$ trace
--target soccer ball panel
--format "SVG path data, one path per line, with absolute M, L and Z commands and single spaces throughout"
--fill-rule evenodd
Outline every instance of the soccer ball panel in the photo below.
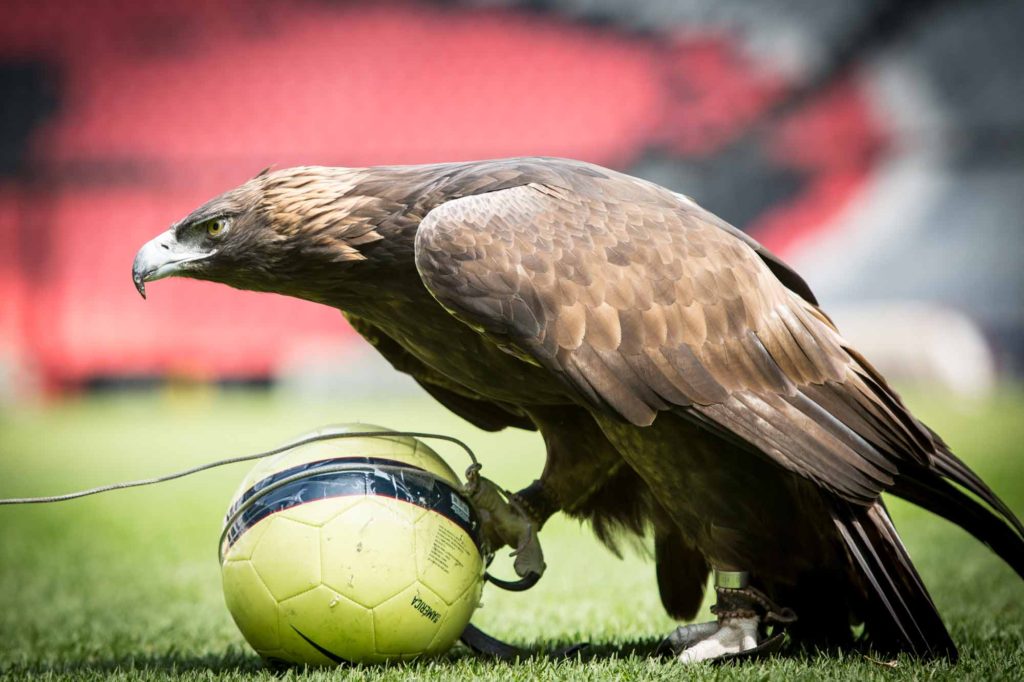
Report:
M 471 585 L 479 581 L 484 569 L 480 552 L 464 530 L 440 514 L 433 512 L 428 512 L 420 518 L 415 527 L 417 573 L 421 583 L 433 590 L 447 603 L 452 603 Z
M 414 520 L 420 513 L 414 506 L 386 498 L 364 497 L 355 505 L 336 516 L 322 527 L 320 536 L 324 583 L 341 594 L 369 609 L 391 597 L 416 580 L 415 562 L 409 556 L 414 544 L 413 534 Z
M 233 618 L 248 642 L 260 654 L 279 649 L 278 602 L 263 583 L 251 562 L 247 560 L 225 562 L 222 567 L 222 577 L 226 603 Z
M 449 609 L 448 605 L 436 594 L 424 586 L 414 583 L 390 599 L 373 609 L 376 652 L 391 657 L 401 655 L 417 655 L 425 653 L 433 640 Z
M 268 525 L 253 552 L 251 561 L 257 572 L 276 600 L 281 601 L 311 589 L 321 583 L 320 566 L 320 528 L 299 523 L 279 515 L 273 515 L 259 523 Z
M 279 606 L 281 641 L 284 656 L 289 660 L 299 663 L 315 662 L 325 665 L 332 665 L 340 662 L 367 663 L 377 662 L 381 659 L 373 654 L 375 648 L 372 612 L 325 586 L 320 586 L 309 591 L 281 602 Z
M 278 516 L 300 523 L 317 527 L 321 527 L 332 519 L 365 499 L 363 495 L 352 495 L 324 499 L 301 504 L 279 512 Z
M 444 653 L 458 640 L 475 610 L 479 605 L 483 582 L 478 580 L 470 584 L 459 597 L 451 603 L 446 614 L 425 653 L 429 655 Z

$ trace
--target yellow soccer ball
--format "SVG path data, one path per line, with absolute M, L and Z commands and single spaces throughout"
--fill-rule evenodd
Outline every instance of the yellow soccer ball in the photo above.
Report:
M 459 479 L 435 452 L 415 438 L 387 435 L 326 440 L 299 446 L 256 465 L 241 484 L 230 507 L 221 547 L 223 588 L 228 609 L 248 643 L 265 659 L 297 664 L 377 663 L 440 654 L 458 639 L 480 601 L 484 569 L 478 517 L 459 491 Z M 323 429 L 325 435 L 384 429 L 363 423 Z

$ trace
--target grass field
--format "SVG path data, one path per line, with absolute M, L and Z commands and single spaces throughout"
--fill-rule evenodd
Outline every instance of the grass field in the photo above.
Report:
M 223 604 L 215 545 L 224 510 L 247 465 L 240 464 L 159 486 L 41 507 L 0 507 L 0 679 L 273 679 L 237 632 Z M 892 502 L 892 513 L 962 652 L 960 665 L 874 660 L 858 654 L 841 657 L 792 657 L 757 663 L 689 668 L 639 655 L 674 627 L 659 606 L 652 565 L 636 555 L 617 560 L 575 523 L 556 517 L 541 535 L 549 570 L 536 588 L 520 595 L 488 590 L 474 621 L 486 630 L 527 647 L 549 647 L 581 640 L 592 642 L 588 659 L 555 662 L 539 657 L 512 666 L 473 659 L 460 646 L 443 660 L 374 669 L 292 671 L 287 674 L 315 679 L 691 679 L 1021 679 L 1024 660 L 1024 583 L 980 544 L 955 527 L 907 505 Z M 0 414 L 0 497 L 51 493 L 172 471 L 211 459 L 265 449 L 322 424 L 356 421 L 449 433 L 466 439 L 482 458 L 485 474 L 514 490 L 538 475 L 543 457 L 539 437 L 527 433 L 484 434 L 425 400 L 301 405 L 260 394 L 226 394 L 197 390 L 83 399 L 44 408 L 14 409 Z M 1007 390 L 992 401 L 962 409 L 947 401 L 910 396 L 911 404 L 1019 513 L 1024 507 L 1024 393 Z M 465 469 L 464 457 L 454 448 L 441 450 L 456 470 Z M 507 562 L 495 571 L 511 577 Z

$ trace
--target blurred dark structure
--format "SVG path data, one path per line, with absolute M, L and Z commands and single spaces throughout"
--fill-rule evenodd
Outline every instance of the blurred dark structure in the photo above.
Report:
M 160 283 L 145 306 L 136 297 L 127 274 L 136 247 L 205 199 L 237 184 L 266 166 L 399 164 L 533 154 L 576 157 L 633 172 L 684 192 L 762 240 L 805 273 L 826 306 L 874 300 L 928 300 L 963 312 L 981 325 L 1007 371 L 1024 367 L 1024 62 L 1024 3 L 873 0 L 821 3 L 814 0 L 553 0 L 449 2 L 118 1 L 28 0 L 3 4 L 0 42 L 0 361 L 31 367 L 56 387 L 101 377 L 178 374 L 203 377 L 265 377 L 302 342 L 351 336 L 335 313 L 309 304 L 189 282 Z

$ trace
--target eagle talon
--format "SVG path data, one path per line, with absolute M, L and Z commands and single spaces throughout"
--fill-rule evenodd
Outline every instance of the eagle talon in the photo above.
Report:
M 514 568 L 521 581 L 507 584 L 523 585 L 518 589 L 525 589 L 535 583 L 544 572 L 546 567 L 536 530 L 536 525 L 514 499 L 510 502 L 504 492 L 492 481 L 479 475 L 479 465 L 473 465 L 466 472 L 467 483 L 463 490 L 479 513 L 487 545 L 492 551 L 506 545 L 514 548 L 510 555 L 515 557 Z
M 679 661 L 685 663 L 719 659 L 757 649 L 759 642 L 760 617 L 727 618 L 720 621 L 698 624 L 692 633 L 684 633 L 679 639 L 685 643 L 685 647 L 678 656 Z M 712 631 L 701 638 L 708 630 Z
M 691 646 L 716 632 L 719 626 L 717 621 L 710 621 L 701 623 L 693 623 L 679 626 L 662 641 L 655 651 L 655 655 L 665 657 L 671 656 L 676 657 Z
M 786 637 L 779 628 L 769 636 L 765 628 L 770 625 L 780 627 L 796 621 L 796 616 L 791 609 L 779 607 L 761 591 L 748 585 L 746 574 L 716 572 L 717 604 L 711 609 L 718 617 L 717 621 L 680 626 L 664 640 L 658 650 L 663 655 L 670 654 L 676 656 L 680 662 L 687 663 L 712 660 L 721 661 L 742 658 L 757 658 L 775 653 L 781 648 Z M 730 582 L 738 577 L 742 579 L 738 582 Z

